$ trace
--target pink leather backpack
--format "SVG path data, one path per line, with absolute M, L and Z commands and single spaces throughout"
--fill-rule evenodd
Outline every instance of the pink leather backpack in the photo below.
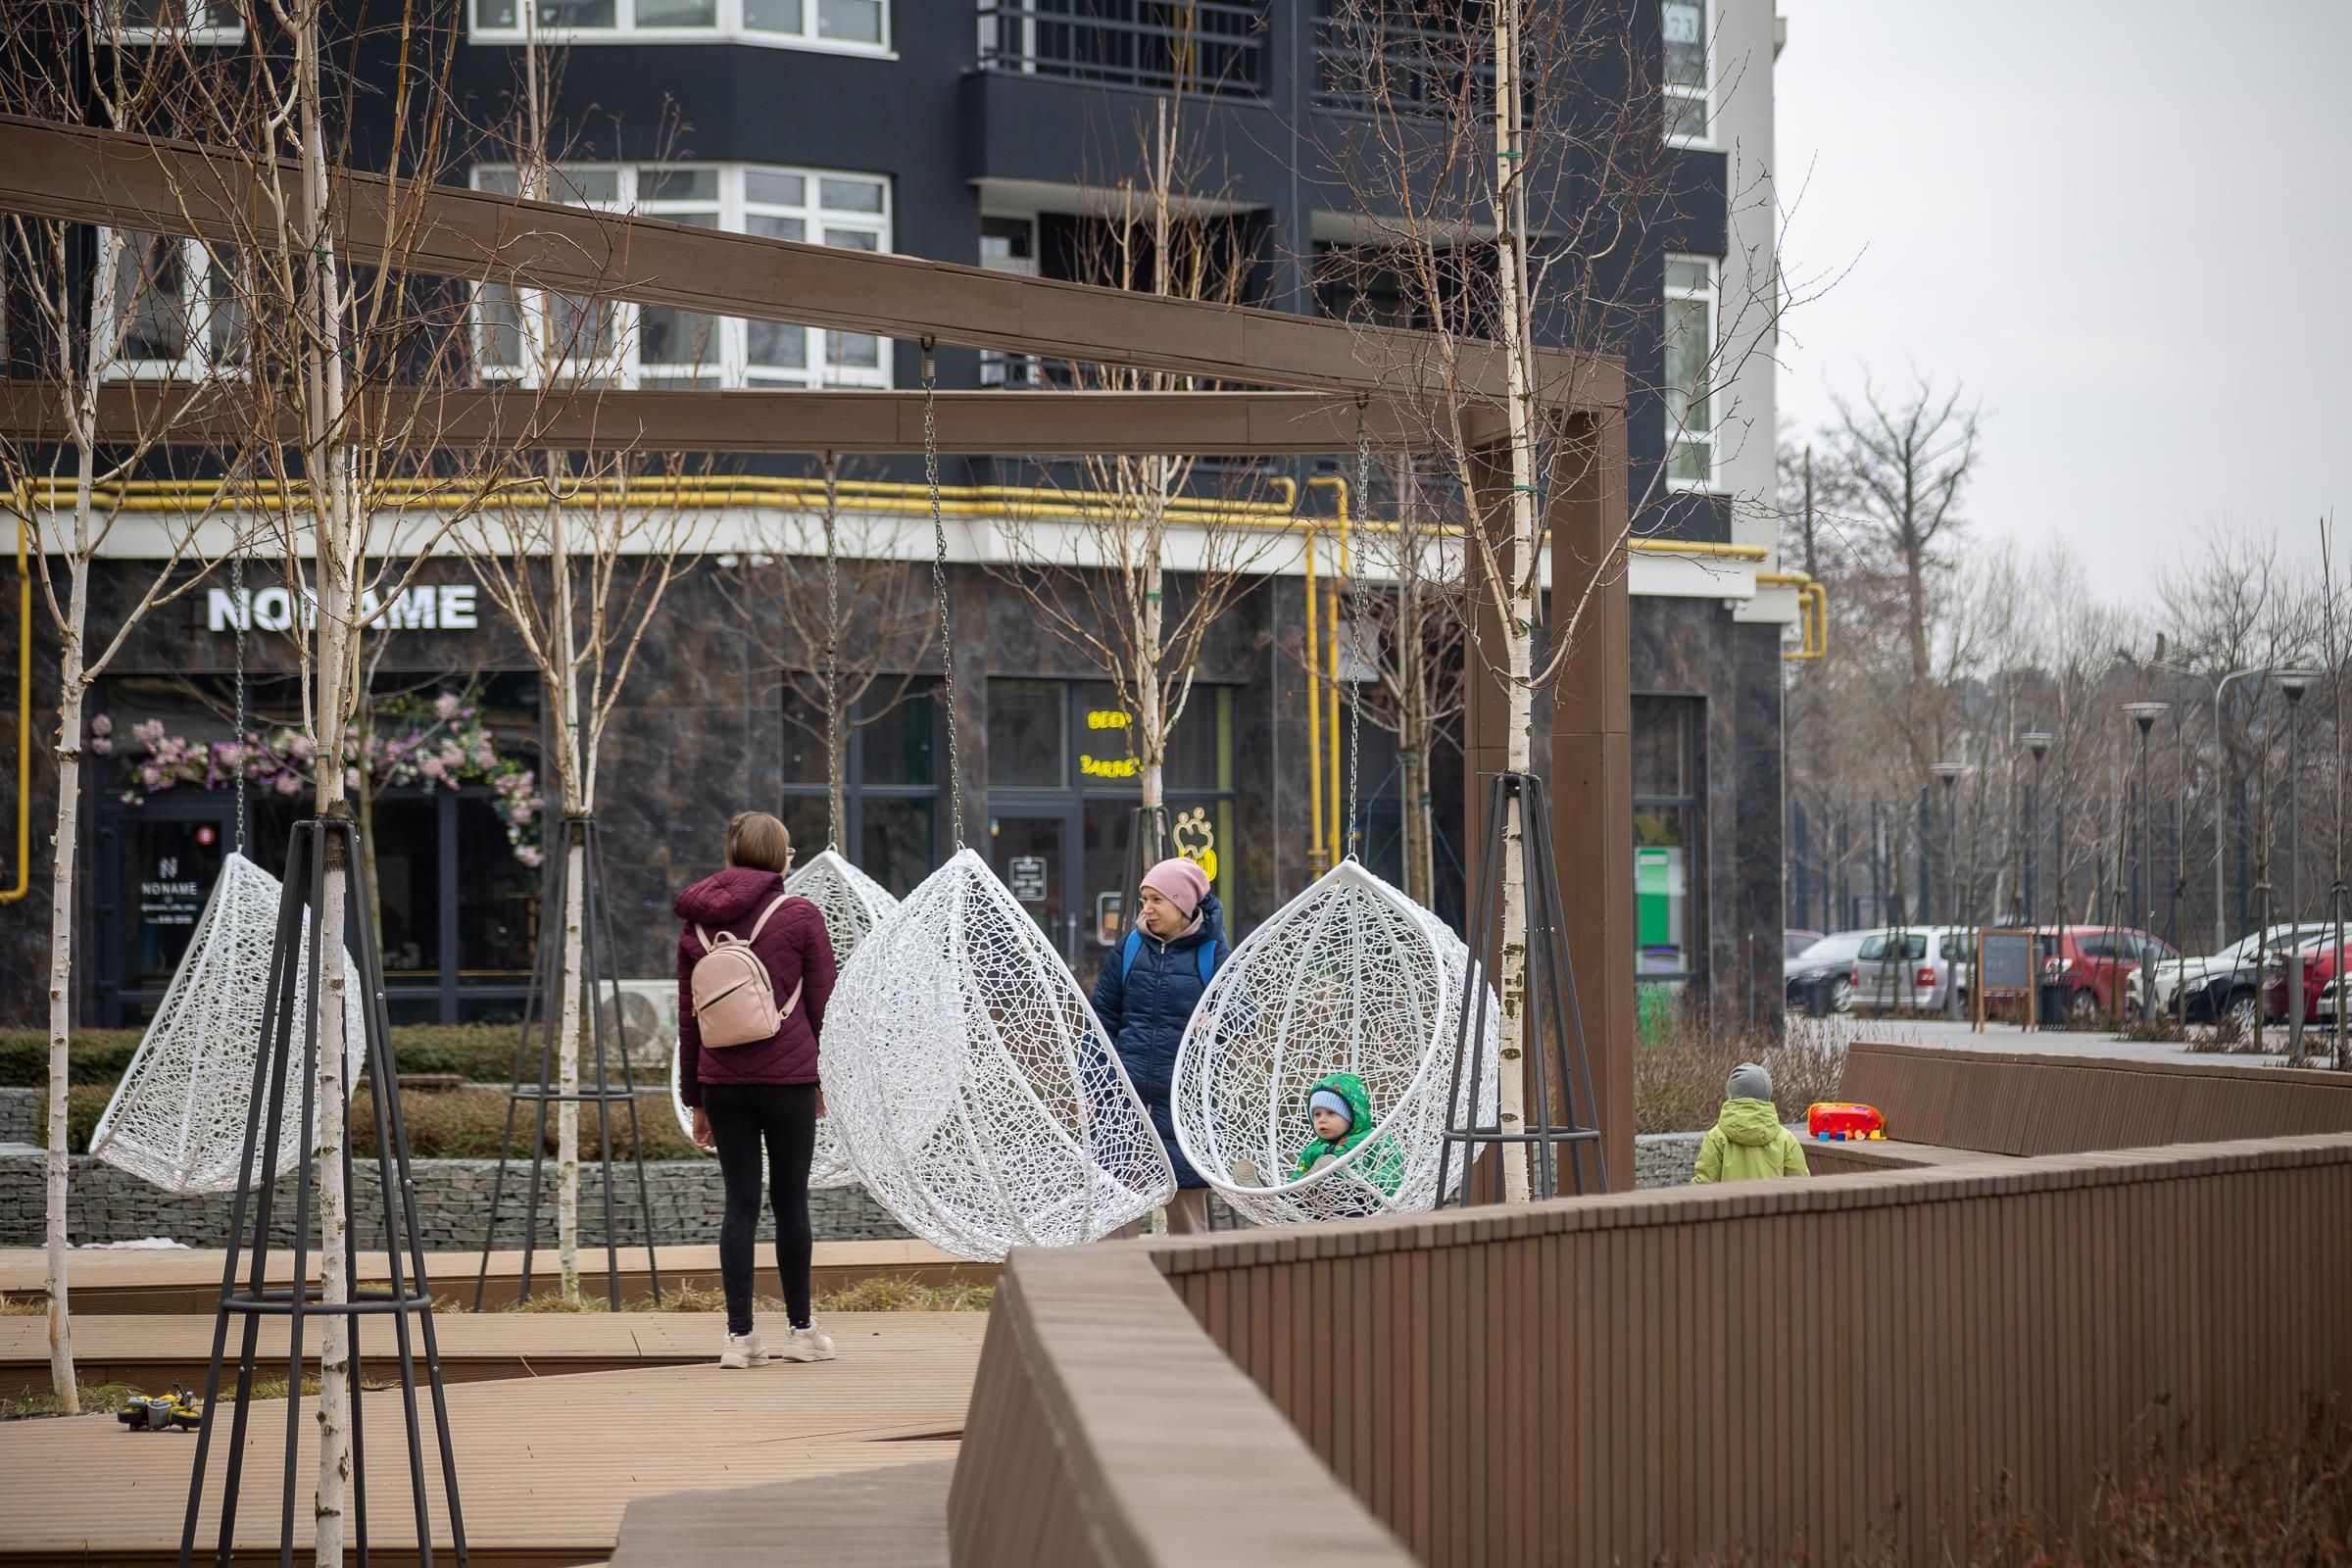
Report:
M 779 894 L 763 910 L 748 936 L 740 938 L 722 930 L 715 938 L 699 924 L 694 928 L 706 951 L 690 971 L 690 995 L 703 1046 L 717 1049 L 763 1042 L 774 1037 L 796 1007 L 802 992 L 798 985 L 779 1008 L 769 973 L 752 947 L 766 923 L 791 895 Z

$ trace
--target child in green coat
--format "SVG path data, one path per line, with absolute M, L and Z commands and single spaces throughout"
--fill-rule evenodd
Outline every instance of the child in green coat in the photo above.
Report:
M 1763 1066 L 1745 1062 L 1732 1071 L 1717 1124 L 1702 1140 L 1692 1180 L 1694 1185 L 1810 1174 L 1801 1143 L 1781 1124 L 1773 1101 L 1773 1085 Z
M 1345 1157 L 1376 1133 L 1368 1093 L 1357 1074 L 1338 1071 L 1319 1080 L 1310 1092 L 1309 1114 L 1315 1136 L 1300 1150 L 1290 1179 L 1298 1182 L 1329 1163 Z M 1382 1136 L 1378 1146 L 1356 1159 L 1348 1173 L 1393 1197 L 1404 1176 L 1401 1154 L 1392 1140 Z M 1374 1212 L 1377 1206 L 1367 1193 L 1364 1212 Z

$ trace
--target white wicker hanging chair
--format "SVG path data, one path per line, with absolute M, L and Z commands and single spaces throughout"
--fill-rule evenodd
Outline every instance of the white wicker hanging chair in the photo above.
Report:
M 832 849 L 826 849 L 786 877 L 785 892 L 808 899 L 822 913 L 838 966 L 844 966 L 865 937 L 900 902 L 889 892 Z M 858 1178 L 844 1150 L 830 1115 L 818 1121 L 809 1180 L 812 1190 L 857 1186 Z M 691 1139 L 694 1119 L 679 1091 L 677 1052 L 672 1049 L 669 1081 L 672 1108 L 682 1132 Z
M 1076 980 L 1020 905 L 976 853 L 963 848 L 864 939 L 844 970 L 829 1005 L 821 1070 L 828 1105 L 854 1166 L 877 1199 L 913 1234 L 964 1258 L 996 1260 L 1016 1245 L 1071 1245 L 1095 1241 L 1164 1203 L 1174 1193 L 1174 1173 L 1152 1124 Z
M 1209 983 L 1179 1047 L 1170 1106 L 1179 1146 L 1198 1171 L 1233 1207 L 1261 1224 L 1285 1224 L 1425 1210 L 1434 1207 L 1468 956 L 1465 943 L 1433 914 L 1350 858 L 1318 880 L 1242 941 Z M 1312 1138 L 1308 1099 L 1319 1079 L 1342 1070 L 1358 1075 L 1370 1096 L 1375 1130 L 1345 1156 L 1299 1180 L 1291 1179 L 1299 1152 Z M 1462 1102 L 1493 1106 L 1497 1085 L 1491 1056 L 1479 1085 L 1463 1085 Z
M 155 1015 L 93 1134 L 90 1152 L 111 1164 L 176 1195 L 231 1191 L 237 1182 L 281 896 L 280 881 L 233 851 L 225 858 L 186 951 Z M 277 1174 L 290 1172 L 311 1147 L 301 1120 L 300 1084 L 290 1081 L 282 1117 Z M 357 964 L 344 953 L 346 1063 L 360 1062 L 365 1049 L 363 1004 Z M 294 1005 L 295 1039 L 299 1043 L 308 969 L 307 935 Z M 346 1092 L 355 1086 L 356 1068 L 345 1073 Z

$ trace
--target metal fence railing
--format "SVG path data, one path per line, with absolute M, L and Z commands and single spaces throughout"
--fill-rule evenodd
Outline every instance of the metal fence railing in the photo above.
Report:
M 1267 85 L 1267 0 L 978 0 L 979 63 L 984 71 L 1051 76 L 1152 89 L 1264 96 Z

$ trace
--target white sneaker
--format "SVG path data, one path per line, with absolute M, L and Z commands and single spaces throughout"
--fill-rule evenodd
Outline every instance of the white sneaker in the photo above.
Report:
M 741 1336 L 728 1334 L 725 1339 L 719 1363 L 722 1368 L 741 1369 L 768 1364 L 772 1358 L 758 1331 Z
M 790 1340 L 779 1353 L 782 1358 L 798 1362 L 810 1362 L 834 1359 L 836 1353 L 834 1344 L 829 1337 L 811 1325 L 793 1329 Z

